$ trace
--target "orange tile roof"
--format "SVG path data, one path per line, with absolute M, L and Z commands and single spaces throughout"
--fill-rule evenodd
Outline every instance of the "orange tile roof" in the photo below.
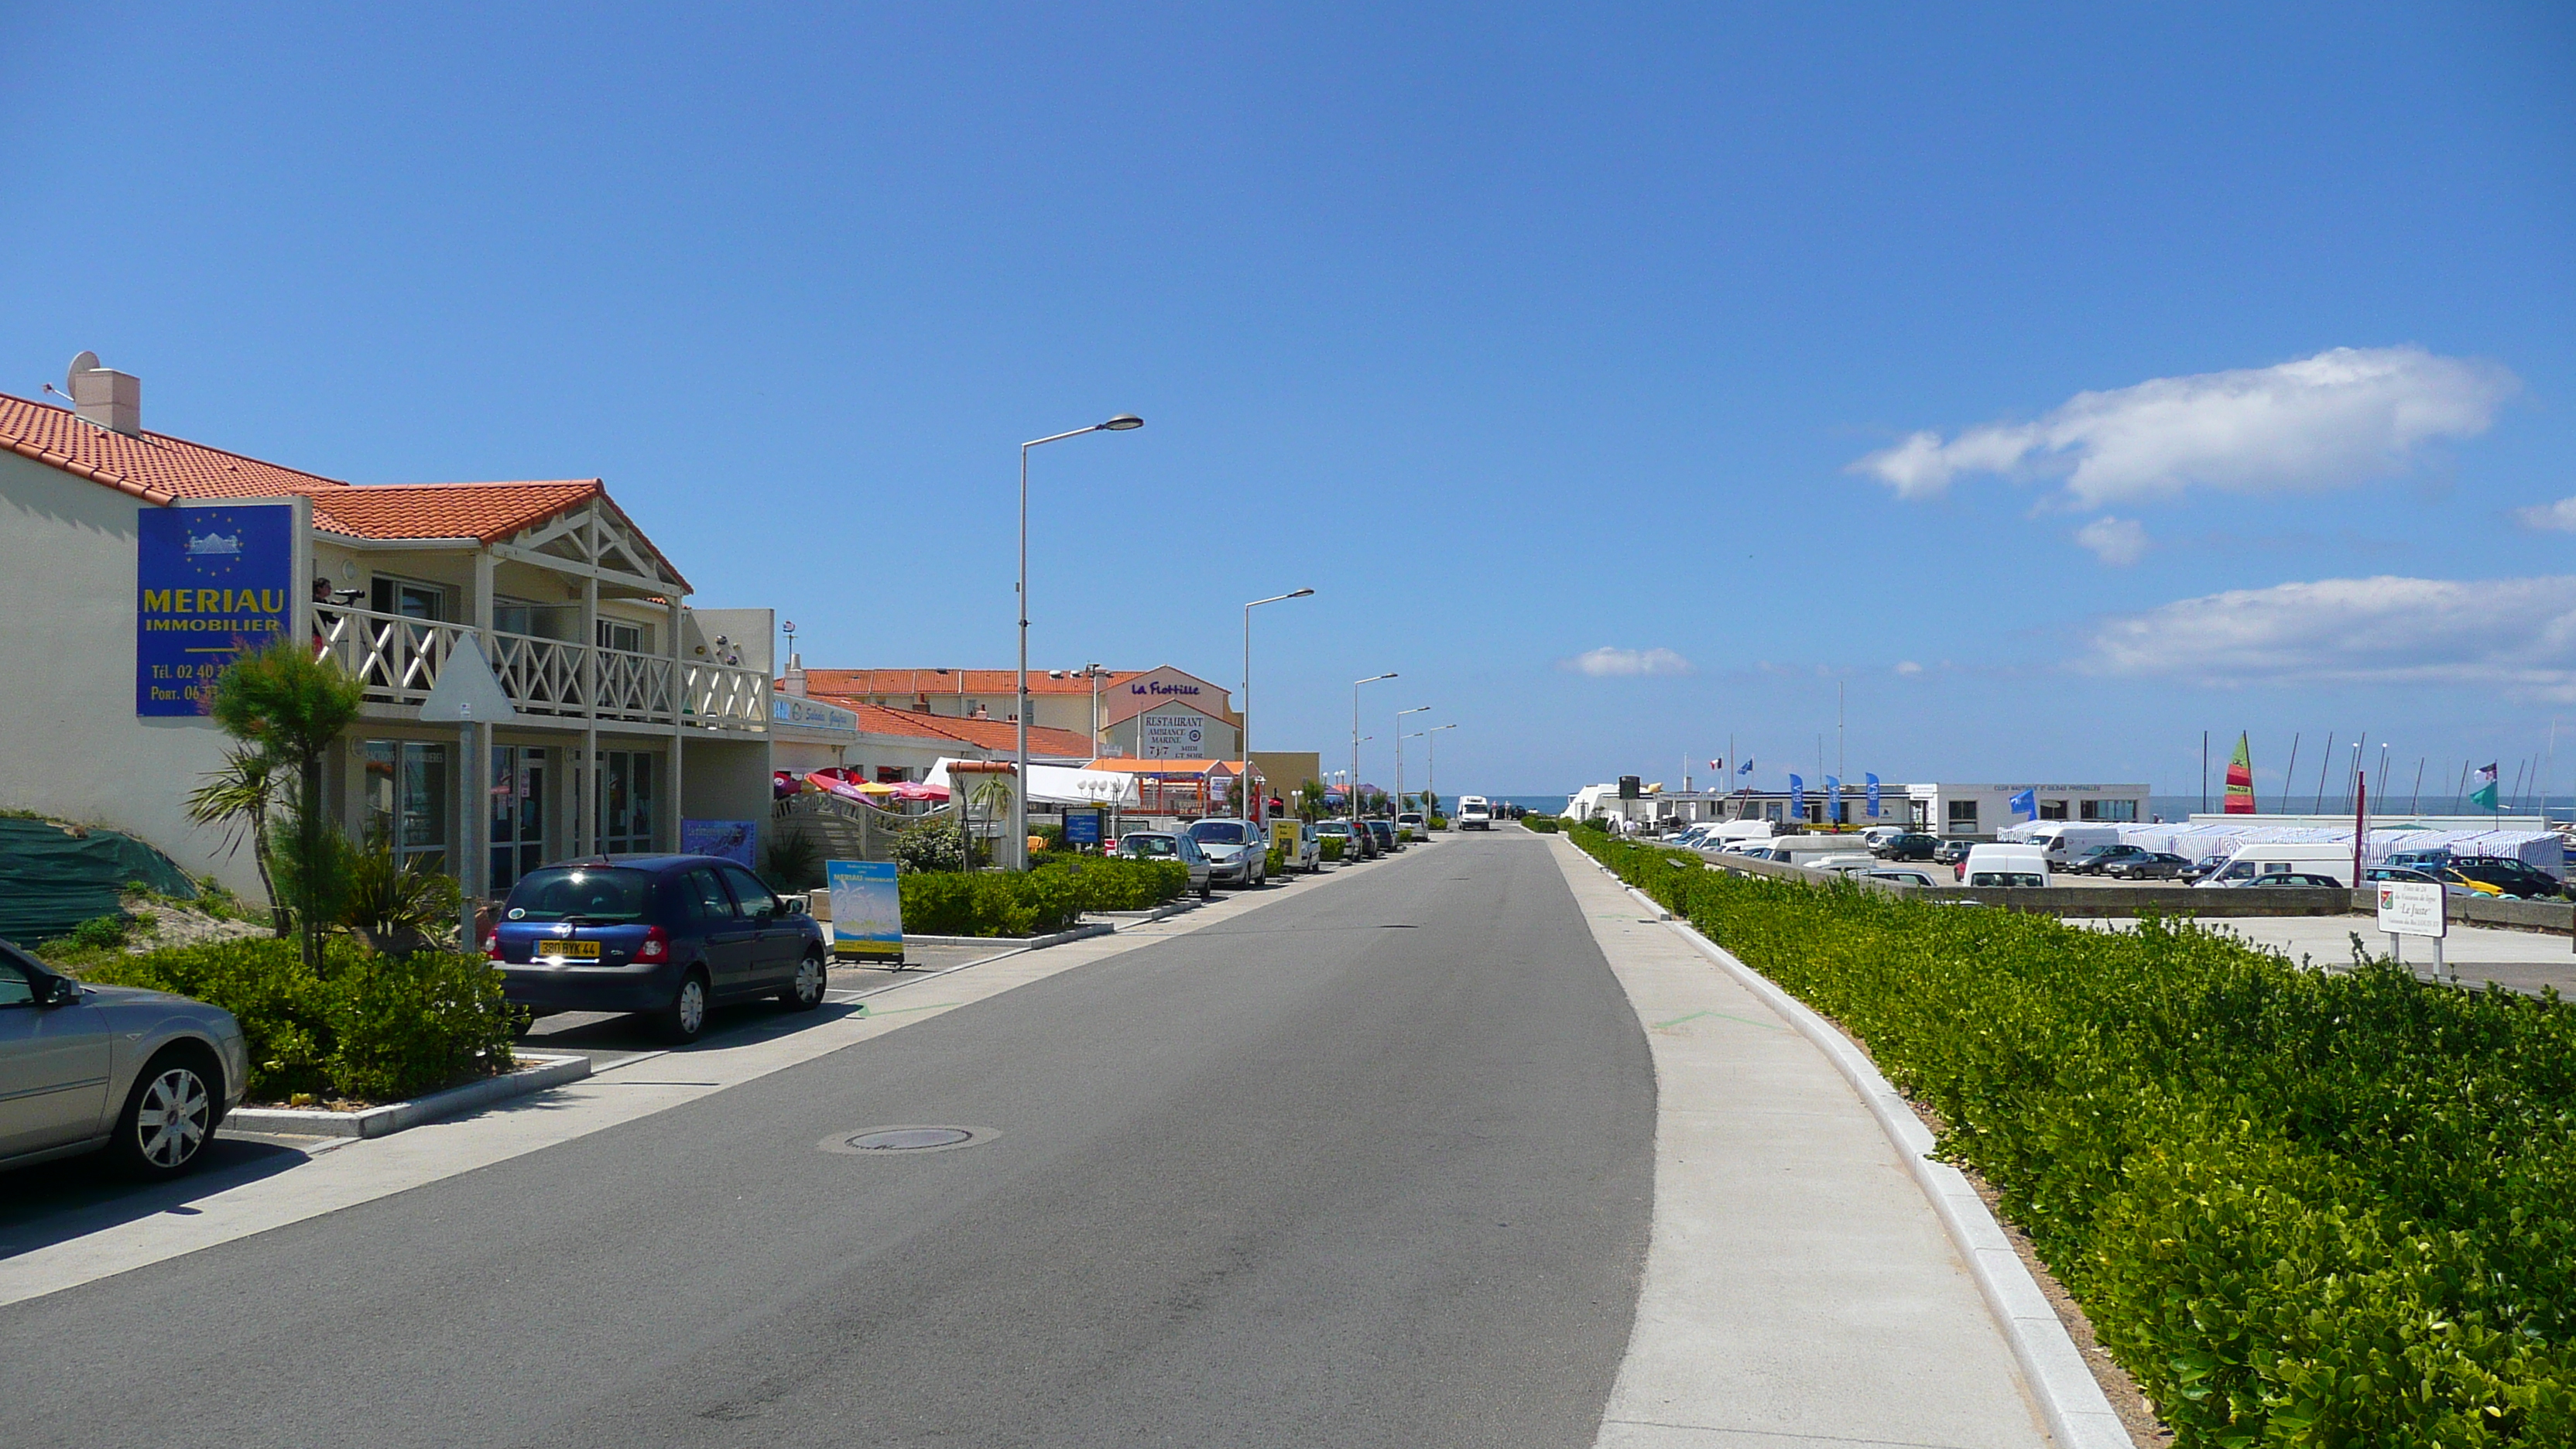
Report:
M 828 695 L 811 688 L 812 671 L 808 674 L 808 695 L 851 709 L 859 715 L 858 729 L 863 732 L 969 744 L 985 749 L 1015 751 L 1017 726 L 1009 720 L 978 720 L 939 716 L 867 703 L 856 699 Z M 1083 733 L 1033 725 L 1029 730 L 1031 755 L 1049 758 L 1090 758 L 1098 747 Z
M 473 538 L 485 544 L 502 540 L 597 496 L 615 510 L 600 479 L 504 482 L 353 485 L 150 431 L 130 437 L 80 420 L 69 410 L 0 393 L 0 447 L 161 506 L 192 500 L 302 495 L 312 498 L 314 527 L 346 536 L 380 540 Z M 679 573 L 647 538 L 645 545 L 676 579 Z
M 1017 671 L 1005 669 L 810 669 L 806 670 L 809 692 L 839 696 L 914 696 L 922 694 L 1015 694 Z M 1034 669 L 1028 680 L 1031 694 L 1090 694 L 1092 681 L 1079 675 L 1055 677 Z M 1114 671 L 1103 673 L 1100 683 L 1103 694 L 1146 671 Z
M 1242 773 L 1245 764 L 1238 760 L 1194 759 L 1152 759 L 1128 757 L 1094 758 L 1084 767 L 1091 770 L 1133 773 L 1190 773 L 1203 774 L 1219 768 L 1238 774 Z

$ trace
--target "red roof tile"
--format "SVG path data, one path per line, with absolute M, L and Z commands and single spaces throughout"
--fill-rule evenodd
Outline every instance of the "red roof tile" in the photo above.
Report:
M 1015 750 L 1017 726 L 1012 721 L 963 719 L 875 705 L 851 698 L 828 695 L 811 687 L 812 671 L 808 671 L 808 695 L 852 709 L 858 714 L 860 732 L 958 742 L 994 750 Z M 1034 725 L 1029 730 L 1031 754 L 1048 758 L 1090 758 L 1098 750 L 1084 733 Z
M 914 696 L 922 694 L 1015 694 L 1017 671 L 1004 669 L 807 669 L 808 691 L 839 696 Z M 1092 681 L 1076 674 L 1057 678 L 1033 669 L 1028 680 L 1031 694 L 1090 694 Z M 1104 695 L 1121 683 L 1139 676 L 1143 671 L 1105 672 L 1099 681 Z
M 356 485 L 287 468 L 162 434 L 146 432 L 130 437 L 80 420 L 70 410 L 0 393 L 0 447 L 165 507 L 176 501 L 304 495 L 313 499 L 315 528 L 346 536 L 383 540 L 472 538 L 487 543 L 500 541 L 606 492 L 602 480 Z M 670 561 L 653 550 L 667 569 Z

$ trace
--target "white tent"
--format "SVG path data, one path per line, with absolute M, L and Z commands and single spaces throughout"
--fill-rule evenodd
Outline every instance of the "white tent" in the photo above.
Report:
M 1139 799 L 1135 777 L 1124 773 L 1032 764 L 1030 768 L 1029 797 L 1032 804 L 1135 806 Z M 949 766 L 957 761 L 951 757 L 941 757 L 923 783 L 949 788 Z

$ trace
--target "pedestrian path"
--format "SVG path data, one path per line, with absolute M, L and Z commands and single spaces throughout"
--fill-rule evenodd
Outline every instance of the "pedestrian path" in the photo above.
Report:
M 1652 1234 L 1631 1340 L 1596 1442 L 1605 1449 L 1783 1449 L 1787 1446 L 1941 1446 L 1945 1449 L 2023 1449 L 2051 1442 L 2042 1418 L 1966 1263 L 1870 1109 L 1819 1049 L 1567 844 L 1551 843 L 1574 897 L 1647 1032 L 1655 1063 L 1658 1109 Z

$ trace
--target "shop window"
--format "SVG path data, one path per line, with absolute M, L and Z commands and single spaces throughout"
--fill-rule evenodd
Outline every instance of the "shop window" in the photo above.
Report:
M 600 752 L 595 787 L 599 849 L 602 853 L 648 853 L 656 850 L 656 755 L 641 751 L 608 750 Z
M 1946 801 L 1946 817 L 1948 832 L 1953 833 L 1976 833 L 1979 828 L 1979 817 L 1978 802 L 1972 799 Z
M 2096 821 L 2108 823 L 2134 823 L 2138 818 L 2138 802 L 2131 799 L 2107 799 L 2103 800 L 2087 800 L 2080 803 L 2080 818 L 2085 821 Z
M 376 740 L 365 742 L 365 796 L 368 838 L 389 840 L 398 863 L 449 874 L 448 837 L 450 747 L 440 743 Z
M 2068 802 L 2063 799 L 2039 801 L 2039 819 L 2062 821 L 2068 819 Z

